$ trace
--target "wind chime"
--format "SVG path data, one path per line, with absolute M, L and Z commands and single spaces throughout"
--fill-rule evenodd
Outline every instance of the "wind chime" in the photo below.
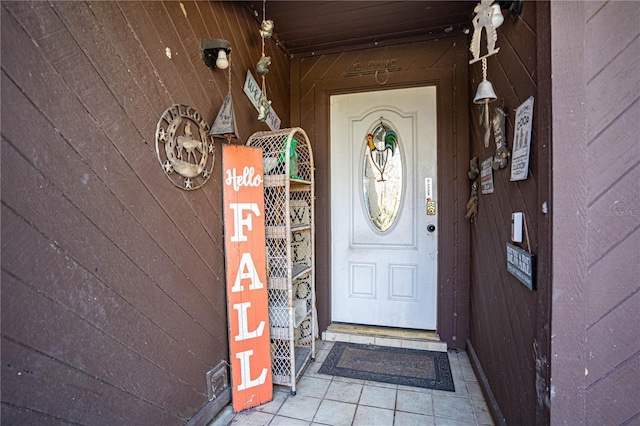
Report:
M 494 102 L 497 98 L 491 82 L 487 80 L 487 62 L 486 58 L 482 58 L 482 73 L 483 79 L 480 83 L 473 101 L 476 104 L 482 105 L 482 109 L 480 117 L 480 122 L 485 131 L 484 140 L 484 144 L 485 148 L 489 146 L 489 141 L 491 132 L 490 121 L 489 103 Z
M 232 138 L 239 139 L 238 133 L 235 128 L 236 119 L 233 107 L 231 83 L 232 79 L 231 70 L 231 62 L 229 59 L 228 72 L 228 92 L 221 108 L 208 134 L 209 136 L 226 139 L 229 144 Z
M 497 37 L 497 29 L 503 22 L 504 20 L 499 3 L 492 4 L 494 0 L 482 0 L 474 9 L 476 15 L 473 19 L 474 31 L 470 47 L 473 58 L 468 62 L 471 64 L 482 60 L 482 80 L 479 85 L 473 101 L 476 104 L 482 105 L 482 109 L 480 117 L 480 125 L 482 125 L 485 131 L 484 140 L 484 146 L 488 148 L 491 131 L 489 103 L 494 102 L 497 98 L 496 94 L 490 81 L 487 80 L 487 57 L 497 53 L 501 48 L 496 47 Z M 480 43 L 483 30 L 485 30 L 487 43 L 487 54 L 481 57 L 480 54 Z
M 469 62 L 469 65 L 482 60 L 482 80 L 479 84 L 473 102 L 482 106 L 479 123 L 484 129 L 484 146 L 488 149 L 491 133 L 491 124 L 489 104 L 497 99 L 492 83 L 487 79 L 487 58 L 500 50 L 496 48 L 497 34 L 496 28 L 501 25 L 504 19 L 501 13 L 499 4 L 492 5 L 493 0 L 483 0 L 473 9 L 476 14 L 473 20 L 474 30 L 470 47 L 473 57 Z M 470 199 L 467 204 L 467 211 L 466 218 L 473 222 L 478 212 L 478 184 L 476 180 L 480 173 L 478 166 L 478 158 L 474 157 L 470 163 L 469 178 L 472 182 Z M 484 29 L 487 41 L 487 54 L 481 57 L 480 52 L 481 37 Z
M 271 110 L 271 101 L 268 100 L 266 84 L 266 76 L 270 70 L 268 68 L 271 63 L 271 58 L 265 54 L 265 40 L 272 37 L 274 24 L 272 20 L 266 20 L 266 0 L 264 0 L 263 3 L 263 11 L 262 9 L 263 18 L 259 32 L 261 37 L 261 58 L 256 65 L 256 73 L 262 77 L 262 95 L 259 107 L 258 120 L 261 122 L 265 122 Z

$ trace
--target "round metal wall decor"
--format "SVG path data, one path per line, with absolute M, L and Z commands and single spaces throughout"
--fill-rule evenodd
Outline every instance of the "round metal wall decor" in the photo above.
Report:
M 211 176 L 215 159 L 215 148 L 212 136 L 208 136 L 209 126 L 197 110 L 187 105 L 174 104 L 165 111 L 158 122 L 156 130 L 156 139 L 155 144 L 157 157 L 167 178 L 176 186 L 184 190 L 192 190 L 200 188 Z

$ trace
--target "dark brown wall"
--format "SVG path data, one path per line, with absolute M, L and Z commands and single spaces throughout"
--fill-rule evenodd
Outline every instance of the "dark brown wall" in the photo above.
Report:
M 468 291 L 469 249 L 468 224 L 464 218 L 469 189 L 465 181 L 468 152 L 467 99 L 467 47 L 465 38 L 448 38 L 446 39 L 334 54 L 328 54 L 292 59 L 291 122 L 301 126 L 310 136 L 314 152 L 316 171 L 316 245 L 316 287 L 320 330 L 324 331 L 331 322 L 330 239 L 330 211 L 328 113 L 328 98 L 332 94 L 438 84 L 438 131 L 439 209 L 439 265 L 438 330 L 440 337 L 452 347 L 464 347 L 468 334 Z M 384 72 L 376 81 L 374 73 L 358 76 L 345 76 L 346 72 L 353 69 L 354 63 L 367 68 L 371 62 L 392 60 L 400 70 L 390 72 L 387 82 Z
M 554 58 L 553 102 L 554 172 L 554 294 L 552 332 L 553 363 L 552 419 L 553 424 L 637 424 L 640 419 L 638 400 L 638 384 L 640 380 L 640 298 L 638 253 L 640 248 L 640 198 L 638 190 L 640 178 L 640 79 L 638 72 L 640 53 L 640 3 L 636 2 L 552 2 L 551 14 L 554 31 L 551 50 Z
M 547 398 L 548 362 L 549 281 L 547 274 L 549 250 L 548 215 L 541 213 L 542 203 L 549 201 L 549 162 L 547 125 L 549 95 L 538 75 L 548 63 L 539 63 L 538 35 L 544 22 L 537 18 L 545 5 L 538 2 L 525 2 L 521 16 L 517 22 L 505 11 L 505 21 L 498 31 L 498 53 L 488 58 L 488 79 L 492 83 L 499 99 L 489 106 L 493 117 L 496 107 L 502 106 L 507 114 L 506 133 L 509 150 L 512 150 L 515 109 L 530 96 L 535 97 L 529 175 L 525 181 L 510 182 L 510 162 L 506 168 L 493 171 L 494 193 L 480 194 L 477 220 L 471 226 L 471 349 L 477 357 L 501 412 L 508 424 L 525 424 L 544 423 L 548 404 Z M 506 243 L 510 241 L 511 216 L 513 212 L 524 212 L 532 251 L 537 257 L 537 289 L 532 292 L 506 270 Z M 480 106 L 471 103 L 471 157 L 477 156 L 480 162 L 495 155 L 495 143 L 492 135 L 488 149 L 484 145 L 484 132 L 479 124 Z M 473 97 L 482 78 L 481 61 L 469 66 L 470 96 Z M 526 238 L 521 247 L 527 250 Z
M 226 38 L 232 43 L 233 102 L 242 143 L 252 132 L 267 129 L 242 91 L 246 73 L 260 57 L 260 41 L 254 17 L 239 4 L 227 2 L 2 2 L 2 420 L 8 424 L 82 423 L 87 424 L 183 424 L 207 403 L 205 373 L 228 355 L 223 247 L 219 143 L 213 177 L 199 190 L 186 192 L 174 187 L 164 175 L 155 155 L 155 127 L 163 111 L 174 103 L 191 104 L 211 124 L 227 92 L 227 73 L 207 68 L 200 58 L 199 43 L 202 38 Z M 268 80 L 270 98 L 285 127 L 289 114 L 288 59 L 269 42 L 268 52 L 274 60 Z M 170 47 L 171 59 L 164 53 Z

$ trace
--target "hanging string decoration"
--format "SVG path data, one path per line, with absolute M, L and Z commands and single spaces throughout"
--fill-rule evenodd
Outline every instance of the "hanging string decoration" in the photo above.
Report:
M 261 39 L 261 57 L 256 66 L 256 73 L 262 77 L 262 95 L 259 107 L 258 120 L 261 122 L 265 122 L 271 110 L 271 101 L 268 100 L 266 82 L 266 75 L 268 74 L 271 63 L 271 57 L 265 55 L 265 40 L 271 38 L 273 32 L 274 24 L 272 20 L 266 20 L 266 0 L 263 0 L 263 18 L 259 32 Z
M 381 116 L 380 123 L 374 128 L 373 132 L 366 135 L 366 139 L 370 158 L 372 163 L 376 168 L 380 174 L 380 180 L 384 182 L 384 172 L 390 158 L 395 152 L 398 140 L 397 134 L 388 125 L 383 122 L 383 118 Z

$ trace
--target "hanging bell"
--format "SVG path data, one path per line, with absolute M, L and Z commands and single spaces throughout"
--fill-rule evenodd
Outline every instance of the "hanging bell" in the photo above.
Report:
M 229 142 L 232 137 L 238 139 L 237 132 L 235 126 L 235 116 L 231 94 L 231 92 L 229 92 L 226 97 L 221 108 L 207 135 L 216 138 L 226 138 Z
M 492 102 L 496 100 L 497 96 L 494 90 L 491 82 L 485 79 L 480 82 L 478 86 L 476 94 L 473 101 L 476 104 L 482 104 Z

